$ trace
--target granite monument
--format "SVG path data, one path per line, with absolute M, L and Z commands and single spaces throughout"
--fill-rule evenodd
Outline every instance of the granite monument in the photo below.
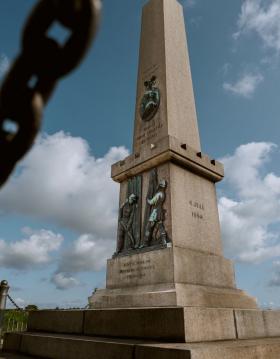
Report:
M 223 179 L 224 173 L 222 164 L 201 152 L 182 5 L 176 0 L 148 0 L 143 9 L 141 39 L 135 117 L 133 150 L 130 156 L 112 166 L 112 179 L 120 183 L 120 194 L 118 228 L 116 235 L 116 250 L 108 261 L 106 288 L 98 290 L 88 299 L 91 310 L 69 311 L 38 311 L 30 313 L 27 333 L 11 333 L 6 335 L 4 345 L 5 351 L 15 351 L 43 358 L 62 359 L 92 358 L 121 359 L 280 359 L 280 311 L 260 311 L 255 299 L 236 287 L 233 262 L 223 257 L 215 184 Z

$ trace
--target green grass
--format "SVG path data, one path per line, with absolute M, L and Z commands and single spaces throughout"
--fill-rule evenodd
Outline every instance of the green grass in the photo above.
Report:
M 3 333 L 8 332 L 20 331 L 25 330 L 27 325 L 28 313 L 27 311 L 11 310 L 6 310 L 4 314 L 3 327 Z

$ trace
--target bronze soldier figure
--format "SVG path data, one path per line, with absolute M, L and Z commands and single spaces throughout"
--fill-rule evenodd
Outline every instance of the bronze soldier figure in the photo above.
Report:
M 124 204 L 121 206 L 119 214 L 118 237 L 116 254 L 120 253 L 125 249 L 133 249 L 135 246 L 135 240 L 134 235 L 132 230 L 134 218 L 136 213 L 136 209 L 137 197 L 135 194 L 131 194 L 126 200 Z
M 147 199 L 147 203 L 151 206 L 151 213 L 145 230 L 144 237 L 144 246 L 149 246 L 151 242 L 155 239 L 155 230 L 156 228 L 159 234 L 159 239 L 162 244 L 166 244 L 167 240 L 167 233 L 165 229 L 164 223 L 164 212 L 163 205 L 166 198 L 166 193 L 167 181 L 161 180 L 159 183 L 158 188 L 155 194 L 151 199 Z

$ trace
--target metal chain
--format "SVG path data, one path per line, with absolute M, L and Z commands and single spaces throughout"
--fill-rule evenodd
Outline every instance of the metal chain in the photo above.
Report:
M 9 294 L 7 296 L 8 298 L 11 302 L 17 309 L 22 311 L 23 309 L 19 307 L 16 303 L 11 297 Z
M 0 90 L 0 187 L 5 183 L 17 163 L 31 147 L 40 128 L 43 110 L 56 86 L 58 79 L 66 75 L 79 65 L 90 45 L 98 27 L 101 7 L 101 0 L 40 0 L 32 11 L 23 30 L 21 49 L 21 53 L 16 59 L 5 79 Z M 67 41 L 62 45 L 46 35 L 55 21 L 70 30 L 71 34 Z M 6 129 L 7 122 L 14 124 L 17 131 L 12 132 Z

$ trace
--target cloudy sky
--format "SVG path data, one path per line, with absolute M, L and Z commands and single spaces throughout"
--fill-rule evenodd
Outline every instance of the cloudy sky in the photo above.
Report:
M 18 167 L 14 176 L 0 192 L 0 278 L 10 281 L 12 297 L 21 305 L 36 304 L 42 307 L 85 306 L 93 288 L 104 286 L 106 258 L 110 257 L 115 247 L 118 186 L 110 180 L 110 165 L 126 156 L 131 149 L 134 114 L 141 7 L 145 0 L 103 0 L 104 6 L 102 25 L 96 42 L 85 62 L 78 70 L 60 84 L 46 111 L 42 131 L 33 149 Z M 237 0 L 233 1 L 215 0 L 184 0 L 183 4 L 187 22 L 190 56 L 203 151 L 224 162 L 227 177 L 218 187 L 219 207 L 225 254 L 236 261 L 237 285 L 254 295 L 262 306 L 280 306 L 280 154 L 280 0 Z M 20 30 L 28 12 L 36 0 L 10 0 L 0 2 L 0 79 L 4 76 L 19 48 Z M 52 36 L 64 37 L 64 30 L 57 26 L 51 31 Z

